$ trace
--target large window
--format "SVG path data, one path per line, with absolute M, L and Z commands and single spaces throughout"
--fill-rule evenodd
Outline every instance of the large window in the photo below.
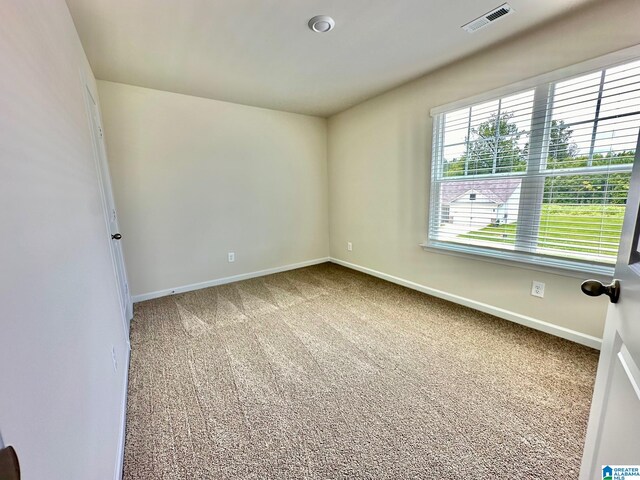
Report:
M 438 113 L 434 117 L 434 141 L 428 246 L 534 263 L 610 274 L 616 258 L 630 177 L 640 126 L 640 60 L 559 81 L 542 83 L 520 92 Z

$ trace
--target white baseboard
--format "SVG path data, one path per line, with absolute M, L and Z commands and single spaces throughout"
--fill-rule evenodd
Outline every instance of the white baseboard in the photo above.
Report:
M 599 350 L 601 346 L 602 339 L 576 331 L 494 306 L 426 286 L 381 272 L 332 257 L 324 257 L 303 262 L 242 274 L 217 279 L 133 296 L 131 300 L 135 303 L 178 293 L 186 292 L 272 274 L 327 262 L 329 261 L 415 290 L 465 306 L 541 331 Z
M 221 278 L 199 283 L 176 287 L 168 289 L 137 295 L 132 296 L 132 302 L 136 303 L 173 294 L 186 292 L 210 287 L 249 279 L 272 274 L 318 264 L 325 263 L 330 261 L 330 257 L 324 257 L 298 263 L 242 274 Z
M 124 453 L 126 436 L 126 417 L 128 393 L 128 382 L 130 359 L 130 354 L 131 350 L 129 340 L 126 343 L 126 353 L 124 375 L 124 382 L 122 403 L 122 407 L 119 445 L 114 476 L 114 480 L 123 480 Z
M 497 307 L 429 287 L 365 267 L 334 258 L 330 258 L 331 262 L 398 284 L 403 286 L 483 312 L 547 333 L 599 350 L 601 347 L 602 339 L 523 315 Z

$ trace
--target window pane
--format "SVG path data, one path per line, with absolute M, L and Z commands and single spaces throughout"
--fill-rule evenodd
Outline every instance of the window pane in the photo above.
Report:
M 640 121 L 640 62 L 607 69 L 603 78 L 602 72 L 598 72 L 565 82 L 558 83 L 555 90 L 553 118 L 550 127 L 546 169 L 599 167 L 615 164 L 632 163 L 632 156 L 628 152 L 635 149 Z
M 441 172 L 443 177 L 483 175 L 498 173 L 521 172 L 526 169 L 526 160 L 530 134 L 534 91 L 530 90 L 525 92 L 445 114 L 443 134 L 443 163 Z
M 526 133 L 519 133 L 515 135 L 508 136 L 504 136 L 499 139 L 497 161 L 496 173 L 523 172 L 526 170 L 526 166 L 530 136 L 527 131 Z
M 533 109 L 534 90 L 531 90 L 504 98 L 501 102 L 501 113 L 511 115 L 510 122 L 515 125 L 519 132 L 530 132 L 531 128 L 532 113 Z
M 640 62 L 632 63 L 609 69 L 606 72 L 602 99 L 599 117 L 604 118 L 615 115 L 620 115 L 635 112 L 640 112 Z
M 552 120 L 563 120 L 567 123 L 572 123 L 594 119 L 596 110 L 601 74 L 599 71 L 594 73 L 556 84 L 553 102 L 553 107 Z
M 515 244 L 515 225 L 517 221 L 520 196 L 521 180 L 509 178 L 443 182 L 440 186 L 440 197 L 439 202 L 442 207 L 441 217 L 438 221 L 439 225 L 439 239 L 453 242 L 485 246 L 494 246 L 503 247 Z
M 497 142 L 492 136 L 485 139 L 479 139 L 469 143 L 468 148 L 468 175 L 488 174 L 492 173 L 494 162 L 494 153 L 497 147 Z
M 468 133 L 468 129 L 470 109 L 466 108 L 464 109 L 448 113 L 445 116 L 444 141 L 444 145 L 460 144 L 466 142 L 466 138 Z
M 442 167 L 443 168 L 442 175 L 445 177 L 465 175 L 465 162 L 466 156 L 465 156 L 467 147 L 466 143 L 457 145 L 445 146 L 443 149 L 443 159 L 444 161 Z
M 636 75 L 640 74 L 640 60 L 635 61 L 621 65 L 615 67 L 611 67 L 606 70 L 606 77 L 608 82 L 621 81 L 627 79 Z
M 446 247 L 503 258 L 512 258 L 545 265 L 588 265 L 591 271 L 605 273 L 615 262 L 640 124 L 640 61 L 551 84 L 541 84 L 537 88 L 445 114 L 442 129 L 434 137 L 445 140 L 436 152 L 429 238 L 447 243 Z M 540 105 L 547 105 L 548 110 L 536 113 L 537 124 L 533 123 L 533 96 Z
M 481 140 L 491 136 L 491 129 L 495 130 L 495 124 L 498 111 L 499 102 L 497 99 L 496 101 L 486 102 L 471 108 L 470 136 L 469 141 Z
M 573 126 L 561 120 L 552 120 L 549 134 L 548 147 L 547 169 L 567 168 L 576 168 L 587 167 L 589 163 L 589 156 L 595 122 L 591 122 Z
M 597 128 L 594 144 L 594 165 L 602 165 L 626 163 L 633 163 L 633 156 L 628 153 L 635 150 L 640 129 L 640 113 L 639 115 L 629 116 L 623 118 L 600 121 Z
M 618 173 L 610 174 L 605 173 L 589 175 L 571 175 L 546 178 L 538 238 L 538 254 L 559 255 L 615 263 L 630 180 L 630 173 Z

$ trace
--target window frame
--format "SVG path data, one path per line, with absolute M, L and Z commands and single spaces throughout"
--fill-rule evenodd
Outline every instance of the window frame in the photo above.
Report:
M 640 44 L 632 47 L 560 69 L 487 92 L 436 107 L 431 110 L 433 136 L 430 169 L 431 173 L 429 183 L 430 189 L 427 223 L 427 241 L 420 246 L 428 250 L 471 258 L 559 273 L 570 273 L 577 274 L 590 273 L 605 277 L 613 276 L 614 265 L 602 263 L 584 261 L 560 256 L 542 255 L 529 251 L 520 244 L 521 249 L 511 251 L 507 249 L 450 242 L 431 238 L 433 223 L 440 219 L 442 206 L 438 200 L 440 181 L 443 177 L 450 181 L 455 177 L 444 177 L 440 164 L 436 169 L 435 159 L 442 158 L 444 142 L 444 122 L 446 113 L 470 107 L 530 90 L 534 91 L 532 124 L 542 124 L 530 132 L 531 159 L 539 160 L 528 164 L 526 172 L 494 173 L 459 178 L 469 180 L 494 179 L 502 175 L 510 178 L 521 177 L 523 182 L 543 181 L 548 176 L 553 176 L 555 169 L 548 169 L 542 164 L 546 155 L 544 151 L 549 128 L 551 124 L 551 109 L 548 105 L 554 94 L 553 88 L 556 83 L 640 59 Z M 524 232 L 520 228 L 534 228 L 536 237 L 540 222 L 540 208 L 527 208 L 525 201 L 519 204 L 519 218 L 533 218 L 536 222 L 519 222 L 516 238 L 516 248 L 518 248 L 518 239 L 532 234 L 532 231 Z M 618 171 L 630 171 L 633 164 L 598 167 L 584 167 L 562 170 L 562 174 L 594 174 L 601 168 L 609 172 Z M 439 211 L 431 211 L 435 201 Z M 596 111 L 595 127 L 599 119 Z M 535 225 L 532 227 L 520 227 L 520 225 Z M 538 152 L 533 154 L 535 148 Z

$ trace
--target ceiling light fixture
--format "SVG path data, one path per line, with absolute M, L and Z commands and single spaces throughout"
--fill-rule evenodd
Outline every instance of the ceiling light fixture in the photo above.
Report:
M 335 25 L 335 21 L 331 17 L 324 15 L 318 15 L 310 19 L 308 23 L 309 28 L 315 32 L 320 33 L 325 33 L 333 29 Z

